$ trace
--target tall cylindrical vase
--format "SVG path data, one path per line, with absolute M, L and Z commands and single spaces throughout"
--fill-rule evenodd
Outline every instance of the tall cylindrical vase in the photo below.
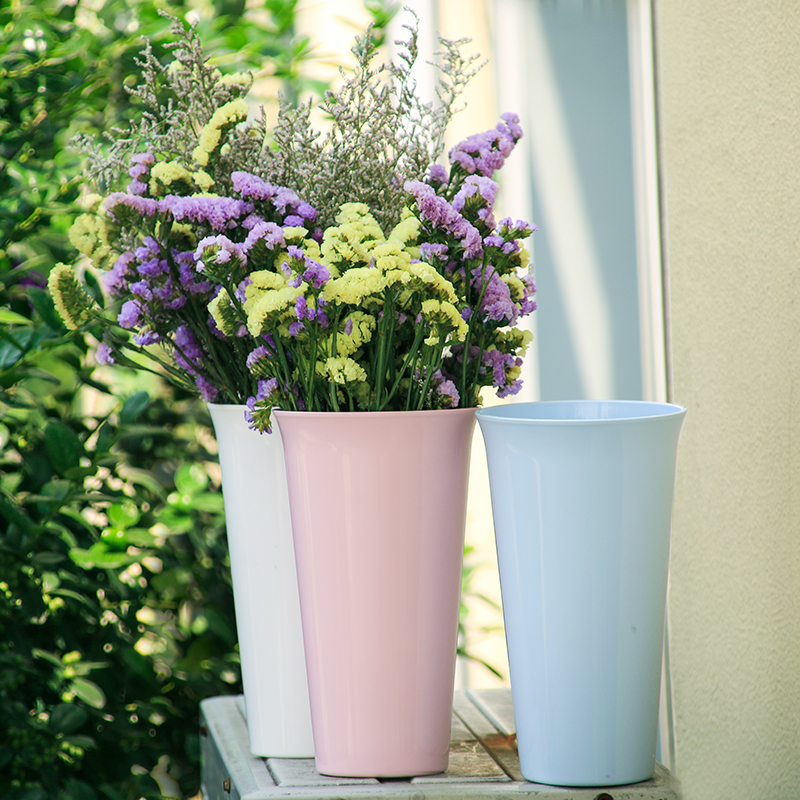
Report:
M 344 776 L 395 777 L 442 772 L 448 763 L 462 558 L 473 409 L 443 411 L 324 413 L 275 411 L 284 441 L 317 764 L 320 773 Z
M 686 409 L 676 405 L 629 401 L 577 401 L 511 404 L 480 410 L 477 415 L 486 445 L 521 772 L 527 780 L 539 783 L 578 786 L 619 785 L 649 779 L 654 773 L 672 502 L 678 437 Z
M 278 432 L 263 435 L 249 429 L 244 417 L 245 406 L 209 404 L 218 442 L 235 608 L 250 747 L 255 755 L 279 757 L 313 757 L 313 743 L 291 526 L 282 442 Z

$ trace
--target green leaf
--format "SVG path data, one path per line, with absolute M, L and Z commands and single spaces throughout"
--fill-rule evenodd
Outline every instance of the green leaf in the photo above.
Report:
M 65 781 L 65 790 L 70 800 L 97 800 L 97 795 L 92 787 L 84 781 L 72 778 Z M 79 746 L 85 750 L 96 746 L 95 740 L 90 737 L 82 736 L 67 737 L 66 741 L 75 746 Z
M 59 577 L 56 573 L 50 572 L 44 572 L 42 576 L 42 584 L 44 591 L 49 593 L 57 589 L 61 582 Z
M 92 737 L 81 735 L 65 736 L 63 740 L 74 746 L 79 747 L 85 750 L 96 747 L 96 741 Z M 72 800 L 73 795 L 70 795 L 70 800 Z M 99 692 L 99 687 L 95 687 Z M 105 702 L 105 697 L 103 696 L 104 704 Z
M 76 678 L 69 683 L 69 690 L 85 703 L 95 708 L 100 709 L 104 707 L 106 703 L 106 698 L 101 688 L 91 681 L 85 678 Z
M 110 569 L 126 566 L 134 561 L 136 557 L 130 556 L 123 552 L 109 551 L 104 542 L 96 542 L 87 550 L 80 548 L 71 548 L 69 552 L 70 559 L 78 566 L 84 569 L 91 569 L 96 567 Z
M 204 490 L 209 482 L 209 477 L 205 470 L 198 464 L 184 464 L 176 471 L 175 478 L 175 484 L 177 489 L 180 494 L 189 495 L 194 495 Z
M 80 465 L 80 458 L 82 451 L 82 445 L 76 433 L 62 422 L 53 420 L 46 427 L 44 436 L 45 440 L 45 449 L 49 459 L 56 472 L 63 476 L 69 470 Z
M 117 438 L 115 430 L 110 426 L 108 422 L 103 422 L 101 426 L 99 427 L 95 446 L 97 451 L 101 453 L 108 452 L 115 443 Z
M 33 324 L 31 320 L 9 309 L 0 308 L 0 324 L 5 324 L 14 325 L 16 324 L 29 325 Z
M 49 293 L 40 287 L 32 286 L 27 289 L 27 297 L 31 304 L 48 327 L 59 334 L 67 331 L 65 326 L 56 312 L 53 300 Z
M 48 726 L 57 733 L 67 734 L 73 732 L 82 726 L 88 718 L 88 714 L 85 709 L 80 706 L 69 703 L 63 703 L 56 706 L 51 712 L 48 722 Z
M 112 504 L 106 511 L 107 517 L 113 526 L 121 529 L 125 529 L 134 526 L 139 520 L 141 515 L 135 503 L 130 500 L 123 501 L 125 502 Z
M 147 391 L 141 391 L 134 394 L 125 401 L 119 415 L 120 423 L 129 424 L 136 420 L 150 403 L 150 397 Z

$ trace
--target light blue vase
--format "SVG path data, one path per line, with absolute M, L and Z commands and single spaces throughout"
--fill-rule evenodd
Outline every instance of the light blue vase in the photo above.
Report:
M 486 445 L 521 771 L 529 782 L 570 786 L 611 786 L 647 780 L 654 774 L 672 503 L 678 438 L 686 409 L 677 405 L 631 401 L 568 401 L 510 404 L 476 411 Z

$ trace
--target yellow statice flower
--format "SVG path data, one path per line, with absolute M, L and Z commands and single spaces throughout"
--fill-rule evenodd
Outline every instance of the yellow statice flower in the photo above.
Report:
M 521 301 L 525 296 L 525 286 L 519 278 L 512 274 L 507 274 L 500 277 L 505 282 L 509 289 L 511 298 L 516 302 Z
M 198 143 L 192 154 L 196 162 L 202 167 L 206 166 L 209 162 L 210 155 L 220 146 L 224 130 L 246 119 L 249 111 L 248 103 L 243 98 L 238 98 L 219 107 L 214 113 L 209 121 L 204 127 L 201 132 Z
M 403 245 L 397 241 L 387 241 L 375 245 L 371 252 L 371 254 L 375 262 L 375 267 L 384 272 L 389 272 L 393 270 L 408 270 L 411 260 L 411 256 L 403 249 Z
M 357 267 L 346 271 L 341 277 L 329 280 L 325 288 L 325 298 L 332 303 L 354 305 L 358 305 L 368 299 L 372 299 L 378 302 L 382 302 L 381 296 L 387 284 L 386 276 L 377 269 L 366 267 Z
M 361 311 L 353 311 L 345 320 L 345 332 L 340 333 L 336 336 L 337 357 L 350 356 L 363 346 L 371 341 L 373 332 L 376 326 L 376 318 Z M 333 342 L 332 338 L 327 340 L 329 352 Z M 349 328 L 350 334 L 346 332 Z
M 283 288 L 264 291 L 260 296 L 246 299 L 245 310 L 247 314 L 247 327 L 250 333 L 254 338 L 260 336 L 265 328 L 273 327 L 286 313 L 291 313 L 290 308 L 304 291 L 305 283 L 297 288 L 287 286 Z
M 214 180 L 208 173 L 201 169 L 193 173 L 192 176 L 194 182 L 202 192 L 209 192 L 214 185 Z
M 214 299 L 208 304 L 208 310 L 218 328 L 225 336 L 230 337 L 235 336 L 240 326 L 240 322 L 232 303 L 229 294 L 226 289 L 222 288 Z
M 469 329 L 467 324 L 462 318 L 455 306 L 448 302 L 432 299 L 423 301 L 421 309 L 422 317 L 432 323 L 442 324 L 453 331 L 454 339 L 458 341 L 464 341 Z M 434 328 L 424 344 L 435 345 L 440 343 L 438 330 Z
M 81 214 L 75 220 L 68 233 L 69 240 L 78 251 L 90 258 L 92 258 L 98 249 L 102 247 L 99 237 L 99 220 L 96 214 Z
M 444 277 L 432 266 L 423 262 L 409 264 L 409 270 L 412 275 L 417 278 L 425 284 L 425 294 L 430 294 L 433 288 L 440 298 L 451 303 L 456 303 L 458 299 L 453 284 Z
M 51 271 L 48 277 L 48 289 L 53 299 L 56 310 L 67 328 L 71 330 L 78 330 L 90 317 L 90 313 L 96 304 L 89 294 L 83 288 L 72 266 L 60 262 Z
M 323 376 L 327 376 L 330 380 L 339 384 L 358 383 L 367 381 L 367 373 L 358 363 L 351 358 L 347 357 L 331 357 L 322 362 L 317 362 L 316 368 L 318 373 Z
M 273 272 L 266 270 L 253 271 L 250 275 L 251 283 L 245 288 L 245 294 L 247 301 L 260 295 L 263 290 L 274 289 L 279 289 L 285 287 L 287 283 L 286 278 L 280 273 Z
M 308 232 L 306 228 L 301 226 L 288 226 L 283 229 L 283 238 L 288 243 L 295 243 L 302 244 L 308 235 Z
M 156 195 L 160 193 L 162 186 L 168 188 L 174 183 L 181 182 L 188 184 L 190 186 L 194 185 L 193 173 L 176 161 L 160 162 L 154 165 L 150 172 L 150 191 L 152 195 Z
M 406 206 L 403 211 L 401 220 L 390 233 L 386 240 L 401 243 L 407 250 L 410 242 L 411 246 L 416 243 L 420 227 L 420 221 Z

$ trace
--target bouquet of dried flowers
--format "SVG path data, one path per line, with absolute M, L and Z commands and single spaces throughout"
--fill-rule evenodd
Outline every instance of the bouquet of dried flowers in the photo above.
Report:
M 92 155 L 90 174 L 103 188 L 114 188 L 127 171 L 127 189 L 108 193 L 94 212 L 79 217 L 70 235 L 77 248 L 102 270 L 107 309 L 84 290 L 72 266 L 58 265 L 48 284 L 67 326 L 93 329 L 101 340 L 98 361 L 128 363 L 131 349 L 157 360 L 170 379 L 194 387 L 207 402 L 247 403 L 249 421 L 260 430 L 269 430 L 271 408 L 344 411 L 456 408 L 479 405 L 481 387 L 494 386 L 502 397 L 519 391 L 520 362 L 531 337 L 515 324 L 536 307 L 528 255 L 521 242 L 534 228 L 526 222 L 493 217 L 498 185 L 493 178 L 522 134 L 516 115 L 506 114 L 495 129 L 466 139 L 449 152 L 450 170 L 435 162 L 458 97 L 475 70 L 474 59 L 461 57 L 462 42 L 443 41 L 437 105 L 419 101 L 409 73 L 417 57 L 416 26 L 411 26 L 398 63 L 372 68 L 376 50 L 369 33 L 356 41 L 357 66 L 338 92 L 328 92 L 320 105 L 331 121 L 324 136 L 311 126 L 309 105 L 294 108 L 284 103 L 271 130 L 264 115 L 249 123 L 249 76 L 223 76 L 207 64 L 195 31 L 174 21 L 174 61 L 164 68 L 146 48 L 141 64 L 145 81 L 135 90 L 146 110 L 131 131 L 116 131 L 110 149 L 84 142 Z

